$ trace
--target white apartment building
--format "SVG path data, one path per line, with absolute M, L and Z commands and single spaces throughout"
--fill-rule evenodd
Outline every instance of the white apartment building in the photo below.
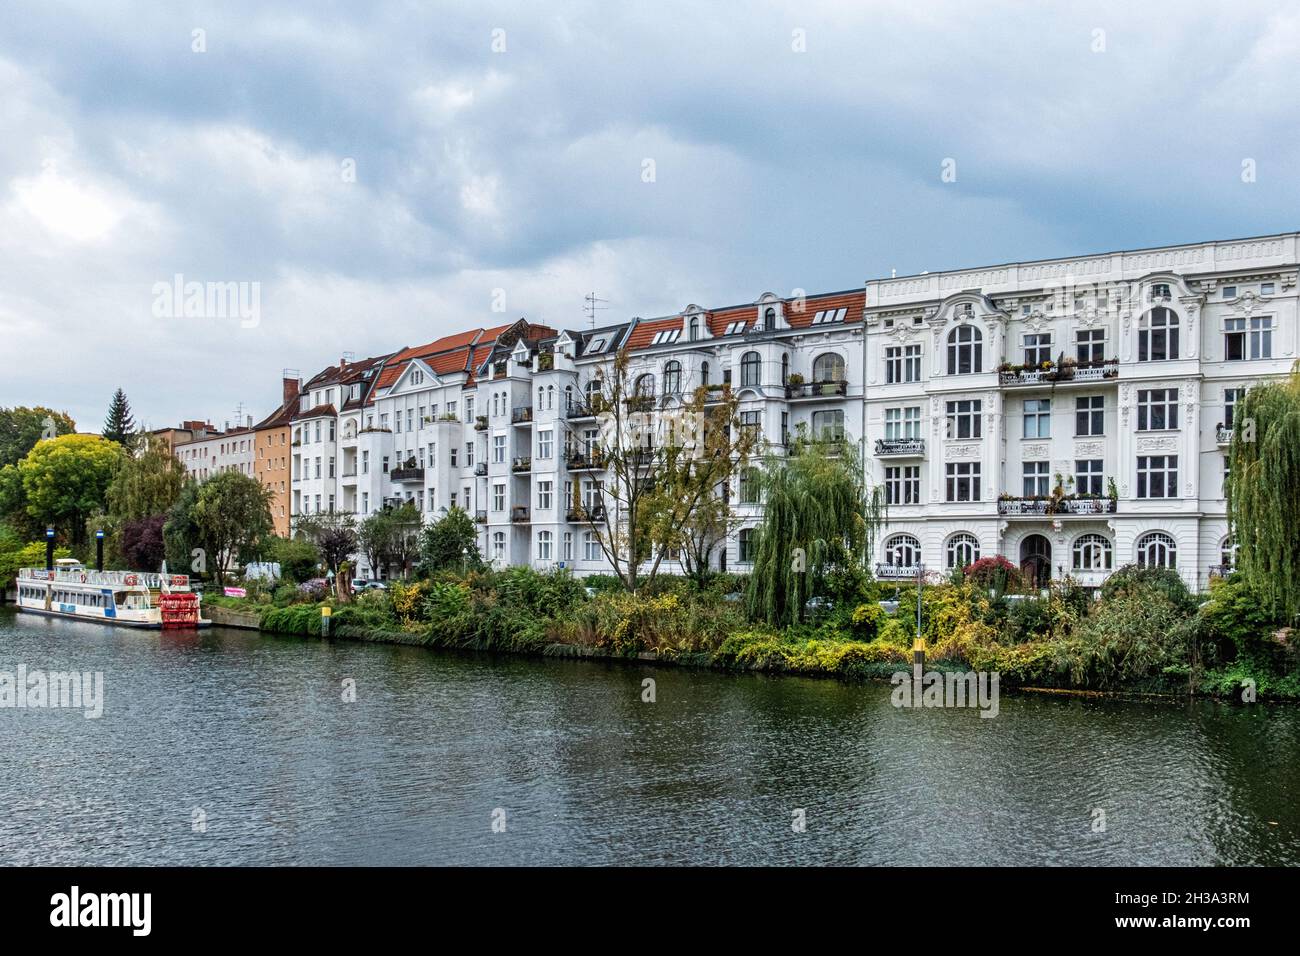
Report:
M 918 565 L 940 572 L 984 556 L 1001 555 L 1044 580 L 1069 576 L 1094 587 L 1113 569 L 1130 563 L 1174 567 L 1190 586 L 1204 588 L 1212 571 L 1233 562 L 1223 491 L 1234 406 L 1249 387 L 1287 374 L 1297 358 L 1297 270 L 1300 236 L 1293 233 L 922 274 L 867 282 L 865 315 L 866 429 L 869 472 L 886 489 L 890 519 L 878 545 L 878 577 L 913 577 Z
M 202 428 L 193 429 L 188 433 L 193 437 L 187 441 L 177 441 L 173 446 L 173 452 L 186 468 L 190 477 L 200 481 L 224 471 L 235 471 L 253 477 L 253 470 L 255 438 L 251 416 L 244 427 L 210 432 Z

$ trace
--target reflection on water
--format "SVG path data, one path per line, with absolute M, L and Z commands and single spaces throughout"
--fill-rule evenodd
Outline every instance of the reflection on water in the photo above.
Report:
M 0 863 L 127 864 L 646 864 L 1300 864 L 1300 708 L 1003 696 L 998 718 L 980 719 L 978 710 L 897 710 L 889 705 L 889 685 L 729 675 L 609 664 L 455 655 L 417 649 L 275 638 L 228 630 L 160 635 L 0 612 L 0 669 L 104 671 L 105 715 L 89 721 L 76 711 L 0 709 Z M 641 679 L 657 680 L 657 704 L 641 702 Z M 356 703 L 342 701 L 344 679 L 356 680 Z M 492 832 L 493 812 L 505 810 L 506 832 Z M 806 832 L 791 829 L 796 809 L 806 811 Z M 1098 809 L 1105 812 L 1105 832 L 1093 832 Z

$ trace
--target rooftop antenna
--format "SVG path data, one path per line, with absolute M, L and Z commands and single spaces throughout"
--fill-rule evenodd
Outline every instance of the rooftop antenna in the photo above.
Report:
M 608 300 L 598 297 L 595 290 L 584 297 L 585 305 L 584 310 L 587 314 L 593 330 L 596 328 L 596 312 L 605 310 L 605 306 L 600 303 L 607 303 Z
M 353 364 L 355 361 L 355 352 L 350 350 L 349 350 L 342 353 L 342 359 L 349 364 Z
M 234 411 L 235 412 L 234 416 L 237 428 L 242 426 L 244 419 L 244 405 L 242 399 L 237 405 Z

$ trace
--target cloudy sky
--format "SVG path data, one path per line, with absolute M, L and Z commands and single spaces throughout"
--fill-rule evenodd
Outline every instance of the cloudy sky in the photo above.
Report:
M 1300 11 L 1288 3 L 1052 3 L 941 2 L 819 3 L 395 2 L 7 3 L 0 27 L 0 402 L 66 408 L 84 431 L 100 428 L 113 388 L 124 386 L 140 419 L 154 427 L 193 417 L 230 420 L 238 404 L 259 417 L 276 406 L 282 367 L 312 373 L 348 351 L 364 356 L 523 316 L 559 327 L 583 327 L 583 296 L 594 289 L 610 303 L 602 321 L 750 301 L 763 292 L 845 290 L 882 275 L 1297 229 L 1300 129 L 1293 114 L 1300 62 Z M 166 312 L 158 283 L 257 283 L 257 319 Z M 955 160 L 956 181 L 941 178 L 946 159 Z

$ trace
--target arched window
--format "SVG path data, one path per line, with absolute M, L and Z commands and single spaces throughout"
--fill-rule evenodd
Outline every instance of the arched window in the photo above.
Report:
M 982 372 L 982 334 L 976 327 L 969 325 L 960 325 L 953 329 L 948 335 L 948 374 L 973 374 Z
M 550 531 L 539 531 L 537 538 L 537 557 L 539 561 L 548 561 L 552 559 L 553 543 L 553 533 Z
M 547 402 L 546 406 L 547 410 L 554 410 L 555 386 L 550 384 L 547 388 Z
M 688 322 L 688 340 L 693 341 L 698 340 L 699 336 L 699 321 L 698 317 L 691 317 Z
M 663 374 L 664 378 L 663 389 L 665 395 L 675 394 L 681 392 L 682 365 L 677 359 L 665 363 Z
M 1137 563 L 1141 567 L 1151 567 L 1176 568 L 1176 541 L 1169 534 L 1162 532 L 1150 532 L 1140 537 L 1137 543 L 1136 552 Z
M 824 353 L 815 359 L 813 365 L 813 381 L 817 383 L 828 383 L 845 381 L 845 363 L 843 357 L 837 353 Z
M 603 384 L 599 378 L 589 380 L 585 385 L 585 393 L 587 406 L 589 411 L 595 412 L 600 410 Z
M 544 403 L 545 391 L 543 387 L 539 386 L 537 390 L 536 409 L 540 413 L 545 407 Z
M 765 330 L 772 330 L 776 329 L 776 309 L 768 307 L 764 313 L 764 326 Z
M 1104 535 L 1093 533 L 1082 535 L 1075 539 L 1072 550 L 1072 566 L 1075 571 L 1094 571 L 1111 570 L 1113 561 L 1113 551 L 1111 543 Z
M 1165 307 L 1157 307 L 1150 310 L 1139 319 L 1138 330 L 1138 361 L 1148 361 L 1174 360 L 1179 357 L 1179 331 L 1177 314 Z
M 707 361 L 701 363 L 701 384 L 707 386 L 709 383 L 709 379 L 710 371 L 709 364 Z
M 749 386 L 756 387 L 761 385 L 761 359 L 759 353 L 752 351 L 744 353 L 741 362 L 741 387 Z
M 885 543 L 884 555 L 886 564 L 896 567 L 915 568 L 920 564 L 920 547 L 919 540 L 910 534 L 898 534 L 888 539 Z
M 1237 561 L 1238 546 L 1233 536 L 1227 536 L 1222 542 L 1220 548 L 1220 562 L 1222 569 L 1226 572 L 1236 567 Z
M 645 373 L 638 377 L 635 382 L 634 389 L 634 395 L 637 397 L 653 397 L 655 390 L 655 376 L 651 373 Z
M 976 562 L 980 556 L 980 550 L 978 540 L 973 534 L 963 532 L 954 535 L 949 539 L 946 550 L 947 569 L 953 569 L 964 568 Z
M 573 388 L 571 384 L 565 386 L 565 403 L 564 408 L 566 413 L 572 410 L 573 406 Z

